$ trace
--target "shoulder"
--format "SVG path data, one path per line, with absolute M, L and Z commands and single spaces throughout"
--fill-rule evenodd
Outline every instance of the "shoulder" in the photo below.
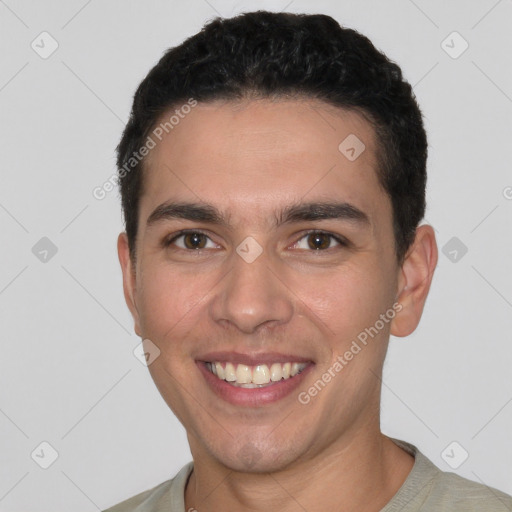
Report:
M 480 512 L 484 510 L 488 512 L 512 512 L 512 497 L 497 489 L 468 479 L 451 472 L 442 471 L 415 446 L 402 440 L 392 439 L 395 443 L 415 457 L 415 463 L 408 477 L 394 498 L 382 512 L 414 512 L 418 511 L 453 512 Z
M 109 508 L 101 512 L 157 512 L 164 511 L 174 512 L 182 507 L 185 486 L 194 464 L 189 463 L 183 467 L 175 477 L 169 480 L 165 481 L 150 489 L 133 496 Z
M 428 502 L 432 509 L 441 511 L 448 510 L 459 510 L 467 512 L 480 511 L 484 510 L 487 512 L 508 512 L 512 511 L 512 497 L 497 489 L 462 477 L 454 473 L 439 471 L 434 480 L 429 497 Z
M 150 489 L 133 496 L 103 511 L 104 512 L 136 512 L 151 511 L 150 504 L 165 494 L 169 492 L 173 480 L 170 479 Z

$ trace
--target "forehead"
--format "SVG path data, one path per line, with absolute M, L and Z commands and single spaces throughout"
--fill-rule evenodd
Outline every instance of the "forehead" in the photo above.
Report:
M 156 143 L 145 163 L 144 190 L 140 205 L 140 217 L 142 221 L 150 215 L 151 209 L 169 200 L 203 202 L 215 205 L 228 214 L 235 212 L 246 220 L 268 216 L 274 210 L 287 204 L 315 200 L 342 200 L 355 205 L 371 217 L 389 213 L 389 200 L 380 186 L 376 173 L 377 165 L 375 134 L 373 128 L 360 114 L 340 109 L 316 100 L 251 100 L 242 102 L 220 101 L 198 104 L 187 113 L 173 119 L 174 124 L 164 124 L 175 111 L 165 114 L 156 125 L 167 127 L 151 134 Z

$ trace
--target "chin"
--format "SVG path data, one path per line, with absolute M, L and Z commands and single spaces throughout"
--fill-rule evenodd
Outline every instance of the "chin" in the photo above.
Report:
M 271 444 L 268 438 L 260 441 L 253 440 L 244 440 L 240 439 L 234 443 L 232 441 L 227 449 L 216 447 L 211 451 L 211 455 L 222 465 L 231 470 L 236 472 L 257 474 L 260 473 L 272 473 L 281 471 L 285 469 L 291 464 L 296 461 L 299 456 L 297 452 L 297 440 L 288 446 L 281 440 L 277 440 Z

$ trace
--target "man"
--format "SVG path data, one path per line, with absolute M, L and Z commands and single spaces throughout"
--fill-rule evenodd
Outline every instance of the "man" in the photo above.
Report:
M 202 31 L 166 53 L 137 89 L 130 119 L 118 148 L 118 166 L 126 230 L 117 240 L 125 297 L 147 354 L 149 370 L 161 394 L 186 429 L 193 459 L 176 477 L 108 509 L 112 512 L 275 510 L 403 511 L 512 511 L 512 498 L 498 491 L 437 469 L 414 445 L 381 434 L 379 416 L 382 370 L 390 335 L 407 336 L 418 326 L 437 261 L 437 248 L 432 227 L 420 224 L 425 208 L 427 142 L 420 111 L 409 84 L 403 80 L 400 69 L 357 32 L 339 26 L 331 17 L 259 12 L 209 22 Z

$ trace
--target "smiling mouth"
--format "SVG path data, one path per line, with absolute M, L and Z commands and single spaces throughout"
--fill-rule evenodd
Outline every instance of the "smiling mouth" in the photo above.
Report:
M 205 362 L 206 369 L 218 378 L 236 387 L 249 388 L 260 388 L 273 385 L 283 380 L 291 379 L 300 373 L 307 367 L 309 363 L 288 362 L 284 363 L 262 364 L 251 366 L 243 364 L 234 364 L 230 362 Z

